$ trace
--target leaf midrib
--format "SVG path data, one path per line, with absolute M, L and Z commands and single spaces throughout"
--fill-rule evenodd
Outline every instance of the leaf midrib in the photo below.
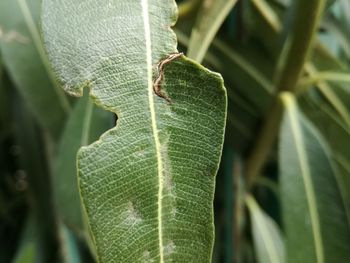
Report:
M 164 262 L 163 248 L 162 217 L 162 211 L 163 185 L 162 170 L 163 166 L 161 152 L 161 146 L 158 134 L 158 129 L 157 125 L 156 116 L 155 103 L 153 94 L 152 61 L 151 37 L 151 33 L 149 17 L 148 0 L 141 0 L 143 17 L 145 33 L 146 53 L 147 57 L 147 68 L 148 90 L 148 96 L 151 115 L 151 119 L 153 135 L 156 149 L 157 160 L 158 182 L 159 186 L 158 195 L 158 229 L 159 249 L 160 263 Z

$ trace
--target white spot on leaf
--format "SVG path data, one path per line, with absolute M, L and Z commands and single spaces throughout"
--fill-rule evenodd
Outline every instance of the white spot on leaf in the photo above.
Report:
M 125 218 L 125 222 L 129 225 L 133 225 L 138 224 L 142 221 L 142 219 L 138 212 L 135 208 L 132 202 L 130 200 L 127 205 L 127 209 L 125 213 L 124 214 Z
M 173 241 L 169 241 L 165 247 L 164 246 L 163 251 L 164 255 L 168 256 L 172 254 L 176 248 L 176 247 Z

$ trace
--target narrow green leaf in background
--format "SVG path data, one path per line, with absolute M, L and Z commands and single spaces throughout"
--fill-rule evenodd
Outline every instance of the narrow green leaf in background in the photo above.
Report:
M 41 125 L 49 131 L 54 138 L 58 138 L 63 127 L 66 115 L 70 110 L 70 106 L 66 96 L 58 86 L 52 73 L 46 57 L 37 26 L 38 21 L 40 17 L 40 0 L 0 0 L 0 48 L 2 55 L 4 64 L 11 78 L 19 92 Z
M 74 236 L 72 232 L 71 232 L 64 226 L 62 226 L 61 231 L 61 235 L 63 240 L 62 244 L 63 244 L 62 252 L 62 256 L 64 260 L 65 263 L 79 263 L 83 262 L 79 253 L 80 253 L 78 243 Z
M 350 148 L 350 130 L 341 116 L 337 114 L 336 109 L 325 101 L 323 97 L 317 96 L 307 96 L 309 97 L 304 97 L 301 104 L 304 112 L 310 117 L 313 123 L 326 140 L 331 149 L 331 157 L 336 167 L 335 172 L 336 177 L 342 196 L 348 220 L 350 223 L 350 178 L 349 176 L 350 172 L 349 157 L 348 159 Z M 345 92 L 338 97 L 344 105 L 349 105 L 350 99 L 350 94 Z M 337 87 L 333 87 L 333 91 L 337 92 Z
M 15 260 L 14 263 L 34 263 L 35 261 L 35 255 L 34 244 L 30 243 L 28 243 L 23 249 Z
M 265 20 L 269 25 L 275 32 L 280 32 L 282 28 L 279 18 L 276 13 L 271 7 L 267 1 L 265 0 L 252 0 L 252 4 L 256 7 L 259 12 L 264 18 Z
M 94 141 L 105 131 L 112 127 L 113 123 L 113 118 L 112 113 L 101 110 L 96 108 L 89 99 L 87 93 L 86 96 L 77 102 L 66 124 L 58 149 L 58 155 L 56 161 L 53 181 L 55 186 L 55 198 L 58 205 L 58 209 L 65 224 L 77 231 L 83 231 L 83 225 L 80 195 L 78 188 L 76 172 L 76 154 L 81 146 L 85 146 Z
M 21 239 L 15 256 L 13 260 L 13 263 L 30 263 L 41 262 L 40 255 L 40 246 L 38 240 L 38 233 L 36 233 L 37 229 L 33 215 L 29 215 L 27 219 L 27 221 L 24 225 L 23 230 L 21 235 Z
M 100 262 L 210 262 L 213 244 L 213 201 L 215 178 L 222 150 L 226 111 L 226 94 L 221 77 L 182 56 L 157 68 L 159 64 L 177 51 L 175 34 L 168 28 L 176 22 L 176 6 L 173 0 L 160 1 L 150 0 L 104 2 L 93 0 L 78 2 L 74 0 L 51 1 L 45 0 L 43 4 L 43 27 L 46 44 L 51 61 L 67 91 L 75 95 L 81 95 L 83 86 L 89 86 L 91 95 L 97 104 L 118 115 L 117 127 L 104 134 L 99 140 L 90 146 L 82 148 L 78 156 L 78 168 L 80 189 Z M 162 80 L 161 88 L 168 101 L 154 92 L 153 84 L 160 75 Z
M 192 30 L 190 41 L 188 48 L 188 56 L 193 59 L 201 63 L 211 43 L 220 27 L 227 16 L 238 0 L 206 0 L 202 2 L 202 6 L 199 12 L 198 17 L 196 24 Z
M 282 125 L 280 137 L 280 149 L 279 156 L 280 160 L 282 209 L 286 235 L 287 258 L 289 262 L 341 262 L 350 257 L 350 230 L 345 207 L 337 181 L 330 155 L 330 151 L 317 131 L 305 117 L 299 112 L 297 104 L 293 96 L 289 93 L 283 93 L 281 96 L 286 109 L 286 113 Z
M 19 95 L 20 94 L 14 93 L 13 98 L 15 102 L 11 104 L 14 107 L 13 112 L 13 119 L 17 120 L 14 124 L 15 138 L 20 151 L 19 159 L 23 174 L 28 184 L 28 198 L 30 202 L 33 219 L 35 241 L 38 248 L 37 253 L 40 260 L 36 261 L 40 263 L 52 262 L 57 255 L 60 247 L 59 230 L 59 225 L 56 218 L 56 213 L 54 203 L 50 168 L 47 160 L 48 156 L 46 150 L 43 146 L 46 138 L 40 134 L 37 124 Z
M 281 263 L 285 262 L 284 243 L 278 226 L 273 219 L 262 210 L 257 203 L 255 199 L 252 196 L 248 195 L 246 197 L 246 203 L 250 213 L 251 217 L 252 230 L 254 241 L 254 245 L 256 249 L 257 255 L 257 261 L 260 263 Z

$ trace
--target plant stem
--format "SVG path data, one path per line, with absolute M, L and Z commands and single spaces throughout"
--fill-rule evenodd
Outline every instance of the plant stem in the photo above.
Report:
M 268 113 L 264 123 L 261 130 L 256 139 L 253 150 L 249 156 L 246 166 L 247 185 L 249 189 L 253 184 L 254 184 L 264 165 L 269 156 L 270 152 L 275 140 L 276 136 L 278 132 L 283 113 L 283 107 L 278 99 L 275 101 L 273 106 Z
M 189 17 L 193 15 L 194 12 L 198 11 L 198 7 L 199 7 L 202 1 L 203 0 L 187 0 L 180 4 L 179 3 L 178 10 L 179 18 Z
M 261 171 L 265 163 L 274 144 L 278 132 L 283 110 L 279 102 L 279 93 L 283 91 L 289 91 L 296 94 L 297 84 L 305 63 L 313 47 L 313 40 L 317 32 L 318 26 L 325 4 L 325 0 L 296 0 L 292 15 L 294 18 L 291 30 L 285 43 L 278 65 L 281 65 L 277 72 L 276 85 L 276 92 L 272 106 L 267 115 L 265 121 L 249 156 L 248 156 L 246 168 L 247 184 L 248 188 L 252 187 Z
M 245 214 L 244 205 L 244 195 L 245 193 L 242 169 L 242 161 L 240 156 L 236 155 L 234 158 L 233 169 L 233 188 L 234 196 L 233 205 L 234 209 L 233 213 L 234 217 L 232 224 L 233 224 L 233 234 L 232 232 L 233 240 L 233 245 L 232 249 L 234 257 L 232 261 L 236 263 L 241 262 L 241 239 L 242 235 L 244 218 Z

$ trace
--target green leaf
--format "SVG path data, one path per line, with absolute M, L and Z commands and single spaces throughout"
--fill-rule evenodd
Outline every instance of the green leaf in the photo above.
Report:
M 77 242 L 77 241 L 72 233 L 63 225 L 62 224 L 61 231 L 61 235 L 63 240 L 62 245 L 63 246 L 62 253 L 62 257 L 64 260 L 64 262 L 71 263 L 81 263 L 82 261 L 80 254 L 79 248 Z
M 175 34 L 169 29 L 176 21 L 176 6 L 173 0 L 161 1 L 150 0 L 101 2 L 91 0 L 80 2 L 69 0 L 56 1 L 44 0 L 43 5 L 43 29 L 50 58 L 67 91 L 80 96 L 83 86 L 89 86 L 91 95 L 96 103 L 118 115 L 117 127 L 104 134 L 97 142 L 80 150 L 78 158 L 79 185 L 100 262 L 210 262 L 213 243 L 213 199 L 215 179 L 222 148 L 226 111 L 226 96 L 222 78 L 184 57 L 175 59 L 165 65 L 161 89 L 171 102 L 154 93 L 153 84 L 158 77 L 157 64 L 176 52 Z
M 280 32 L 282 29 L 282 25 L 280 20 L 278 16 L 271 6 L 270 7 L 269 3 L 264 0 L 252 0 L 252 3 L 260 14 L 261 14 L 264 19 L 272 29 L 276 32 Z
M 335 173 L 336 177 L 344 202 L 348 220 L 350 221 L 350 167 L 349 158 L 350 142 L 350 132 L 349 128 L 343 120 L 336 113 L 335 109 L 325 101 L 323 97 L 314 95 L 316 94 L 310 92 L 310 96 L 304 96 L 301 105 L 303 110 L 308 116 L 312 117 L 312 121 L 326 140 L 331 149 L 331 156 L 336 166 Z M 344 94 L 339 97 L 341 97 L 345 105 L 349 105 L 350 98 L 349 94 Z
M 111 113 L 98 109 L 89 101 L 89 97 L 85 96 L 84 98 L 77 102 L 66 125 L 59 145 L 54 174 L 55 196 L 59 211 L 65 224 L 78 231 L 83 231 L 83 225 L 80 195 L 78 187 L 76 172 L 76 155 L 80 147 L 87 145 L 97 139 L 103 132 L 112 127 L 112 123 L 113 117 Z
M 280 138 L 280 160 L 282 204 L 287 244 L 287 259 L 291 262 L 341 262 L 350 256 L 350 250 L 348 245 L 350 241 L 349 225 L 344 204 L 341 195 L 341 190 L 338 186 L 335 173 L 328 148 L 317 131 L 299 111 L 293 96 L 288 93 L 283 93 L 282 99 L 286 108 L 286 113 L 283 121 Z
M 42 254 L 42 249 L 43 249 L 40 245 L 38 235 L 38 228 L 35 220 L 33 214 L 29 214 L 25 221 L 20 240 L 19 245 L 17 249 L 16 254 L 13 259 L 13 263 L 28 263 L 41 262 L 43 261 Z
M 34 263 L 35 261 L 35 247 L 33 243 L 29 243 L 24 247 L 23 247 L 19 254 L 14 262 L 15 263 Z
M 344 56 L 339 56 L 340 59 L 344 58 L 349 58 L 350 56 L 350 41 L 349 43 L 350 30 L 348 29 L 348 25 L 342 21 L 340 21 L 330 14 L 325 20 L 323 24 L 323 26 L 328 34 L 327 35 L 329 42 L 334 43 L 335 47 L 334 49 L 340 53 L 339 50 L 339 46 L 343 52 Z
M 66 115 L 70 111 L 70 106 L 65 95 L 57 85 L 54 77 L 47 60 L 41 41 L 37 26 L 36 25 L 40 16 L 40 7 L 41 1 L 37 0 L 30 1 L 20 0 L 2 0 L 0 3 L 0 49 L 2 53 L 4 63 L 10 76 L 19 92 L 26 102 L 40 124 L 47 129 L 56 138 L 58 138 L 64 123 Z
M 231 10 L 234 6 L 238 0 L 216 0 L 214 1 L 204 1 L 198 15 L 196 23 L 193 29 L 188 49 L 188 56 L 193 59 L 201 63 L 211 43 L 220 27 Z
M 349 128 L 350 126 L 350 116 L 349 109 L 347 109 L 346 105 L 342 102 L 342 98 L 343 94 L 340 95 L 339 93 L 342 93 L 342 90 L 337 87 L 333 84 L 333 87 L 330 86 L 331 83 L 326 82 L 322 81 L 322 76 L 327 75 L 326 73 L 323 74 L 318 72 L 317 68 L 311 64 L 309 64 L 306 68 L 308 73 L 312 76 L 310 76 L 311 81 L 314 77 L 315 78 L 315 82 L 317 82 L 317 87 L 322 94 L 337 111 L 344 121 Z M 334 76 L 339 77 L 337 73 L 334 73 L 329 75 Z M 310 84 L 306 86 L 308 89 Z M 347 95 L 345 90 L 345 98 L 346 96 Z M 345 74 L 343 75 L 347 76 L 349 75 Z
M 12 119 L 16 120 L 13 126 L 13 130 L 16 142 L 20 150 L 19 159 L 18 159 L 20 166 L 24 173 L 28 184 L 27 189 L 30 198 L 31 210 L 35 227 L 35 235 L 37 235 L 37 243 L 40 249 L 40 254 L 41 262 L 49 262 L 58 249 L 60 241 L 58 237 L 58 226 L 56 218 L 55 208 L 53 205 L 53 195 L 51 177 L 51 171 L 49 165 L 48 157 L 44 142 L 45 137 L 40 134 L 37 124 L 24 103 L 17 93 L 12 93 L 13 100 L 11 104 L 13 108 L 13 114 Z
M 248 195 L 246 198 L 246 203 L 248 207 L 251 217 L 252 231 L 253 232 L 254 244 L 257 254 L 257 261 L 260 263 L 281 263 L 285 262 L 284 245 L 280 231 L 277 225 L 274 220 L 261 209 L 255 200 L 252 196 Z

